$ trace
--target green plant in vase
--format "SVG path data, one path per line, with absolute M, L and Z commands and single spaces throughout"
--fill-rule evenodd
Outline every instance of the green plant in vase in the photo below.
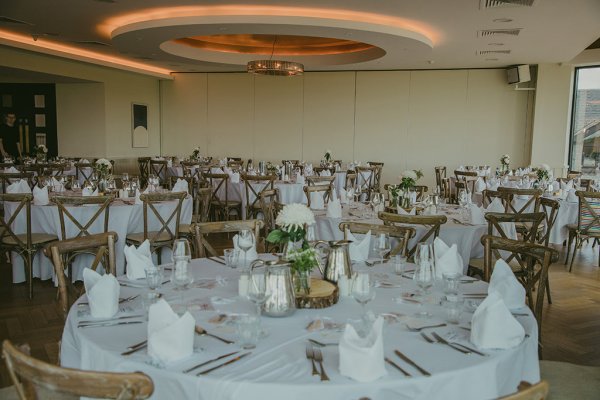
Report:
M 43 144 L 41 144 L 33 147 L 36 155 L 36 159 L 38 163 L 42 163 L 46 161 L 48 151 L 47 147 Z
M 399 191 L 401 191 L 402 197 L 400 204 L 402 208 L 406 208 L 410 207 L 410 191 L 414 189 L 416 185 L 417 180 L 424 176 L 421 170 L 405 170 L 399 178 L 401 183 L 397 186 Z

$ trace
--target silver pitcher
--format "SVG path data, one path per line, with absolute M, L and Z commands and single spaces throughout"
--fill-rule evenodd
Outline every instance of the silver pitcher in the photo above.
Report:
M 258 167 L 260 176 L 261 175 L 265 175 L 266 170 L 266 166 L 264 161 L 259 161 L 259 165 Z
M 270 294 L 263 307 L 264 314 L 273 317 L 283 317 L 291 315 L 295 312 L 296 308 L 295 296 L 295 292 L 291 274 L 291 268 L 290 263 L 282 259 L 272 261 L 256 260 L 251 265 L 251 270 L 260 266 L 266 266 L 266 292 Z
M 327 259 L 324 267 L 319 263 L 319 269 L 324 279 L 333 283 L 337 283 L 340 277 L 344 275 L 348 278 L 352 278 L 352 270 L 351 261 L 349 253 L 349 244 L 353 241 L 345 240 L 340 240 L 338 241 L 317 241 L 314 247 L 319 247 L 326 246 L 328 249 Z

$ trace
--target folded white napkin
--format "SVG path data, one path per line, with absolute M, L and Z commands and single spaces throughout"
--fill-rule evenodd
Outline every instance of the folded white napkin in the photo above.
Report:
M 526 306 L 525 301 L 526 292 L 524 287 L 519 282 L 508 264 L 502 259 L 498 259 L 495 264 L 490 280 L 488 288 L 488 293 L 496 292 L 503 299 L 506 306 L 511 310 L 519 309 Z
M 13 166 L 12 166 L 9 168 L 5 169 L 5 172 L 8 173 L 19 173 L 19 170 L 17 169 Z
M 230 178 L 230 182 L 233 183 L 239 183 L 240 181 L 240 173 L 236 172 L 233 172 L 229 174 Z
M 479 193 L 486 189 L 486 183 L 483 178 L 479 177 L 475 183 L 475 192 L 478 193 Z
M 503 206 L 502 201 L 499 197 L 495 197 L 492 201 L 488 206 L 485 211 L 486 212 L 504 213 L 505 211 L 504 204 Z
M 464 166 L 460 165 L 457 169 L 459 171 L 464 171 L 465 170 Z
M 434 250 L 436 262 L 436 275 L 438 278 L 442 278 L 444 274 L 463 274 L 463 260 L 457 249 L 457 245 L 453 243 L 450 247 L 438 237 L 434 241 Z
M 325 209 L 324 199 L 323 196 L 322 192 L 311 192 L 310 195 L 310 208 L 316 210 L 321 210 Z
M 170 168 L 172 167 L 172 159 L 169 159 L 167 162 L 167 167 Z
M 313 174 L 313 168 L 312 164 L 306 164 L 304 170 L 304 176 L 312 176 Z
M 412 208 L 410 212 L 408 212 L 402 208 L 399 204 L 397 207 L 397 213 L 400 215 L 416 215 L 416 211 L 415 207 Z
M 574 184 L 573 180 L 569 180 L 568 182 L 561 181 L 560 184 L 560 188 L 563 190 L 571 190 L 574 188 Z
M 324 170 L 323 169 L 319 175 L 320 176 L 331 176 L 331 172 L 327 169 Z
M 172 192 L 184 192 L 189 193 L 188 183 L 186 180 L 178 178 L 175 184 L 173 185 Z
M 150 243 L 147 239 L 137 248 L 133 245 L 124 247 L 124 253 L 127 264 L 127 271 L 126 275 L 129 280 L 145 279 L 145 270 L 148 269 L 155 268 L 150 249 Z
M 83 272 L 84 285 L 89 304 L 92 317 L 97 318 L 109 318 L 114 316 L 118 311 L 118 304 L 120 291 L 120 287 L 116 278 L 111 274 L 100 275 L 95 271 L 86 267 Z
M 185 358 L 193 354 L 195 321 L 191 314 L 187 312 L 180 318 L 163 298 L 149 307 L 148 331 L 148 355 L 154 359 L 166 364 L 172 362 Z
M 518 321 L 513 316 L 498 293 L 493 291 L 478 307 L 473 315 L 471 323 L 471 334 L 470 341 L 479 348 L 484 349 L 506 349 L 514 347 L 521 343 L 525 335 L 524 329 Z
M 346 234 L 346 239 L 353 242 L 349 244 L 349 253 L 351 261 L 358 262 L 362 262 L 367 260 L 369 256 L 370 245 L 371 241 L 371 231 L 368 231 L 360 241 L 347 229 Z
M 141 194 L 139 190 L 137 189 L 135 190 L 135 194 L 134 203 L 137 204 L 143 204 L 143 203 L 140 198 L 140 194 Z
M 18 181 L 13 183 L 6 187 L 6 192 L 9 193 L 32 193 L 31 189 L 27 181 L 23 179 L 18 180 Z
M 300 174 L 299 174 L 297 175 L 296 176 L 296 183 L 299 184 L 304 185 L 305 183 L 305 179 L 304 175 Z
M 89 160 L 85 159 L 83 159 L 83 158 L 79 160 L 79 163 L 89 163 Z
M 46 186 L 40 189 L 36 184 L 33 189 L 33 204 L 36 205 L 43 206 L 49 204 L 49 202 L 48 187 Z
M 98 190 L 97 188 L 94 190 L 93 191 L 89 188 L 86 187 L 82 189 L 82 196 L 86 196 L 84 197 L 91 196 L 98 196 Z
M 347 195 L 347 191 L 343 188 L 341 188 L 340 191 L 340 202 L 343 204 L 347 204 L 348 202 Z
M 576 194 L 575 195 L 575 190 L 569 190 L 567 195 L 565 199 L 568 202 L 578 203 L 578 198 Z
M 256 242 L 253 247 L 247 251 L 246 256 L 246 264 L 248 264 L 257 259 L 258 259 L 258 254 L 256 248 Z M 235 234 L 232 240 L 233 242 L 234 249 L 239 251 L 239 262 L 243 262 L 244 258 L 244 254 L 243 250 L 241 250 L 238 243 L 239 239 L 239 235 Z
M 472 203 L 468 205 L 470 214 L 470 219 L 472 224 L 477 225 L 485 225 L 488 223 L 487 222 L 484 215 L 484 211 L 480 207 L 475 204 Z
M 341 375 L 343 375 L 360 382 L 372 382 L 387 374 L 385 367 L 382 332 L 383 326 L 383 319 L 380 315 L 374 323 L 370 332 L 363 339 L 359 336 L 354 328 L 351 324 L 347 324 L 345 330 L 339 343 L 339 356 L 340 362 L 339 367 Z
M 54 177 L 51 178 L 51 183 L 52 187 L 55 192 L 64 192 L 65 190 L 64 185 Z
M 342 218 L 342 208 L 340 200 L 336 198 L 332 199 L 327 205 L 327 211 L 326 216 L 329 218 Z

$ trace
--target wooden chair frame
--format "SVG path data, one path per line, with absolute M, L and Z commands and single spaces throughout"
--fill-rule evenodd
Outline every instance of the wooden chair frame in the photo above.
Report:
M 357 173 L 353 171 L 348 171 L 346 174 L 344 185 L 344 189 L 347 190 L 352 189 L 356 186 Z
M 379 191 L 381 187 L 381 180 L 382 172 L 384 164 L 383 162 L 376 162 L 370 161 L 369 160 L 368 165 L 372 167 L 375 167 L 374 173 L 375 173 L 373 181 L 373 188 L 375 191 Z
M 499 187 L 498 192 L 504 196 L 505 208 L 506 212 L 518 214 L 534 212 L 538 212 L 540 205 L 540 198 L 543 193 L 541 189 L 523 189 L 515 188 Z M 513 205 L 515 196 L 531 196 L 523 206 L 518 209 Z M 532 204 L 534 208 L 532 212 L 528 210 Z
M 418 202 L 424 200 L 425 193 L 428 192 L 428 186 L 422 185 L 416 185 L 415 184 L 414 189 L 416 193 L 416 201 Z
M 590 238 L 596 239 L 600 239 L 600 216 L 594 207 L 590 202 L 600 202 L 600 192 L 582 191 L 575 191 L 578 198 L 578 217 L 577 226 L 574 230 L 570 229 L 569 234 L 566 259 L 568 261 L 570 251 L 573 240 L 575 239 L 575 244 L 569 267 L 569 272 L 571 272 L 573 264 L 577 251 L 581 246 L 584 241 Z M 588 221 L 585 224 L 582 220 L 582 215 L 589 215 Z M 599 253 L 598 267 L 600 267 L 600 251 Z
M 383 221 L 384 225 L 400 226 L 413 225 L 421 225 L 429 228 L 429 229 L 412 248 L 408 249 L 407 257 L 413 257 L 418 244 L 425 242 L 431 237 L 433 241 L 439 234 L 441 226 L 447 222 L 447 217 L 444 215 L 402 215 L 385 212 L 379 212 L 378 217 Z
M 434 168 L 436 181 L 436 185 L 439 189 L 441 194 L 442 192 L 443 188 L 443 184 L 442 181 L 446 178 L 447 170 L 446 166 L 437 166 L 435 167 Z
M 312 175 L 314 176 L 310 176 L 306 177 L 306 182 L 308 186 L 323 185 L 327 185 L 331 184 L 335 181 L 335 177 L 334 175 L 330 176 L 326 176 Z
M 9 374 L 20 399 L 24 400 L 38 398 L 35 387 L 38 386 L 52 392 L 94 398 L 107 398 L 123 400 L 139 400 L 149 398 L 154 391 L 154 385 L 152 379 L 142 372 L 128 373 L 117 373 L 93 371 L 86 371 L 60 367 L 35 359 L 13 345 L 9 340 L 4 340 L 2 348 L 2 353 L 8 368 Z
M 161 186 L 168 187 L 168 178 L 169 174 L 168 167 L 168 160 L 160 160 L 150 159 L 149 164 L 149 174 L 153 174 L 157 176 L 159 180 Z
M 226 173 L 208 173 L 203 175 L 209 181 L 209 185 L 212 189 L 211 200 L 211 210 L 213 211 L 214 219 L 219 220 L 219 212 L 222 212 L 222 219 L 229 220 L 230 214 L 230 209 L 239 209 L 240 213 L 240 220 L 241 218 L 241 202 L 233 201 L 229 201 L 229 182 L 230 176 Z M 223 200 L 218 196 L 219 190 L 223 185 L 225 193 L 225 199 Z
M 237 232 L 248 229 L 254 231 L 256 242 L 257 252 L 260 253 L 264 252 L 264 239 L 259 235 L 264 226 L 263 220 L 236 220 L 233 221 L 197 223 L 193 224 L 192 228 L 194 233 L 194 238 L 196 258 L 203 258 L 209 256 L 215 256 L 219 255 L 216 249 L 208 242 L 207 237 L 209 234 L 220 233 L 226 233 Z
M 2 192 L 6 194 L 6 188 L 11 184 L 17 181 L 22 179 L 27 181 L 30 188 L 33 188 L 37 181 L 38 180 L 34 178 L 34 174 L 31 172 L 7 173 L 0 173 L 0 180 L 2 187 Z
M 278 214 L 284 206 L 280 202 L 280 193 L 278 187 L 273 189 L 265 190 L 261 192 L 260 197 L 260 202 L 261 208 L 263 215 L 264 226 L 267 233 L 272 230 L 276 229 L 275 221 Z
M 66 220 L 70 221 L 80 232 L 74 238 L 91 235 L 89 229 L 100 217 L 104 213 L 103 233 L 108 231 L 110 207 L 115 197 L 109 194 L 108 196 L 86 196 L 82 197 L 68 196 L 53 196 L 50 201 L 55 203 L 58 208 L 61 231 L 61 236 L 62 240 L 67 240 L 66 229 Z M 86 205 L 99 205 L 98 209 L 86 222 L 81 222 L 74 217 L 66 206 L 77 207 Z
M 88 185 L 92 185 L 91 179 L 94 172 L 93 164 L 88 162 L 86 163 L 78 162 L 74 164 L 76 169 L 76 178 L 82 183 L 82 186 Z M 86 174 L 86 171 L 89 167 L 89 173 Z M 84 178 L 83 179 L 83 182 L 80 181 L 80 177 Z
M 260 197 L 262 192 L 266 190 L 273 190 L 276 176 L 272 175 L 264 175 L 266 176 L 242 174 L 240 177 L 244 183 L 246 200 L 246 219 L 251 219 L 257 216 L 262 210 L 260 203 Z M 260 186 L 257 188 L 252 184 Z M 255 197 L 251 200 L 252 195 Z
M 144 236 L 144 240 L 148 239 L 152 245 L 157 241 L 163 232 L 167 233 L 170 237 L 169 241 L 175 240 L 178 236 L 182 204 L 187 195 L 185 192 L 176 192 L 174 193 L 153 193 L 140 195 L 140 199 L 143 204 Z M 166 202 L 168 201 L 177 201 L 176 205 L 166 219 L 162 217 L 155 205 L 158 203 Z M 150 232 L 148 229 L 148 210 L 151 210 L 153 216 L 158 220 L 162 227 L 157 231 Z M 174 232 L 169 226 L 170 222 L 175 218 L 175 227 Z
M 479 177 L 477 171 L 465 171 L 455 170 L 454 173 L 456 180 L 455 186 L 458 187 L 459 182 L 464 183 L 465 187 L 471 194 L 475 193 L 475 183 Z M 481 177 L 484 179 L 486 177 Z M 458 194 L 458 189 L 457 192 Z
M 373 224 L 357 222 L 343 222 L 339 224 L 339 228 L 344 234 L 344 240 L 347 240 L 347 232 L 362 234 L 367 234 L 370 230 L 373 235 L 386 234 L 399 240 L 399 244 L 390 250 L 389 254 L 387 256 L 388 258 L 395 255 L 407 256 L 408 250 L 408 242 L 415 236 L 416 232 L 415 228 L 407 226 L 387 225 Z
M 316 193 L 323 192 L 324 205 L 326 206 L 330 199 L 332 195 L 333 185 L 329 184 L 327 185 L 322 185 L 304 186 L 303 189 L 305 193 L 307 200 L 307 205 L 310 209 L 311 203 L 311 194 Z
M 547 398 L 549 391 L 549 383 L 543 380 L 533 385 L 529 383 L 524 381 L 520 382 L 517 392 L 513 394 L 499 398 L 498 400 L 543 400 Z
M 147 184 L 150 171 L 150 162 L 151 158 L 149 157 L 140 157 L 137 159 L 138 165 L 140 182 L 140 186 L 145 188 Z
M 356 184 L 359 188 L 362 193 L 366 193 L 368 200 L 371 196 L 371 193 L 374 189 L 374 180 L 377 167 L 359 166 L 356 169 L 357 175 Z

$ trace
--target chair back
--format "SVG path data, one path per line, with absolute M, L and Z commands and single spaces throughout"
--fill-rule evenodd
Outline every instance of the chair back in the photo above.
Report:
M 198 188 L 195 190 L 193 211 L 192 220 L 194 222 L 208 222 L 210 218 L 210 212 L 212 189 L 210 188 Z
M 505 207 L 505 211 L 507 211 L 506 209 L 507 199 L 511 197 L 506 194 L 504 194 L 496 190 L 496 191 L 488 189 L 486 189 L 482 191 L 482 203 L 484 207 L 487 207 L 492 203 L 495 198 L 500 198 L 504 207 Z
M 454 173 L 456 180 L 457 186 L 457 190 L 459 182 L 464 184 L 466 189 L 472 194 L 475 193 L 475 184 L 478 178 L 478 173 L 475 171 L 465 171 L 455 170 Z
M 264 252 L 264 239 L 260 237 L 260 232 L 264 225 L 263 221 L 259 220 L 235 220 L 231 221 L 197 223 L 193 224 L 194 239 L 196 255 L 197 258 L 202 258 L 210 256 L 218 256 L 217 250 L 209 243 L 208 238 L 209 234 L 222 233 L 227 233 L 238 232 L 242 230 L 253 230 L 256 241 L 257 253 Z
M 600 236 L 600 192 L 593 192 L 575 191 L 579 201 L 578 224 L 577 230 L 584 235 L 593 235 Z
M 58 208 L 61 231 L 61 239 L 64 240 L 70 238 L 92 235 L 89 231 L 93 226 L 96 221 L 100 221 L 103 214 L 102 232 L 108 232 L 109 215 L 110 206 L 115 198 L 111 195 L 106 196 L 55 196 L 51 198 L 51 201 L 56 204 Z M 98 206 L 96 212 L 86 221 L 81 218 L 81 210 L 80 206 Z M 78 233 L 70 233 L 74 231 Z
M 92 163 L 86 162 L 76 162 L 75 164 L 76 172 L 76 176 L 78 180 L 82 186 L 87 185 L 91 185 L 91 178 L 94 171 Z
M 442 182 L 446 177 L 447 172 L 447 168 L 444 166 L 437 166 L 433 169 L 435 170 L 436 186 L 440 189 L 441 193 L 443 188 L 443 184 Z
M 538 233 L 538 236 L 536 242 L 545 246 L 549 246 L 550 236 L 555 223 L 558 216 L 558 211 L 560 207 L 560 203 L 556 200 L 543 197 L 540 200 L 540 204 L 541 210 L 545 216 L 543 223 L 544 225 L 544 229 L 542 233 Z
M 201 180 L 200 176 L 201 172 L 200 163 L 197 161 L 181 161 L 180 163 L 182 167 L 183 175 L 183 177 L 190 177 L 194 180 Z
M 330 173 L 332 177 L 335 173 L 335 168 L 333 167 L 328 167 L 317 166 L 313 167 L 313 173 L 316 175 L 321 175 L 322 172 L 326 170 L 330 172 Z
M 374 186 L 375 172 L 376 174 L 377 167 L 359 166 L 356 169 L 357 175 L 356 184 L 359 188 L 361 192 L 366 194 L 368 199 L 370 199 Z
M 536 384 L 532 385 L 530 383 L 523 381 L 519 384 L 517 392 L 510 395 L 501 397 L 497 400 L 543 400 L 548 398 L 549 389 L 549 385 L 547 381 L 542 380 Z
M 580 171 L 576 171 L 573 170 L 569 171 L 568 171 L 566 179 L 569 180 L 577 179 L 581 177 L 581 175 L 582 175 Z
M 369 160 L 368 165 L 372 167 L 375 167 L 373 181 L 373 189 L 376 191 L 380 191 L 381 185 L 381 180 L 382 172 L 384 164 L 383 162 L 374 162 L 370 161 Z
M 229 208 L 226 206 L 229 202 L 229 182 L 230 176 L 226 173 L 205 173 L 204 176 L 209 182 L 209 186 L 212 190 L 211 199 L 211 208 L 215 216 L 219 211 L 223 211 L 223 217 L 225 220 L 229 220 Z
M 168 187 L 168 160 L 162 160 L 150 159 L 149 164 L 149 174 L 152 174 L 159 178 L 160 185 L 164 187 Z
M 10 202 L 15 204 L 14 211 L 10 212 L 10 216 L 7 220 L 7 215 L 6 204 L 5 207 L 4 213 L 0 213 L 0 243 L 5 242 L 8 238 L 17 247 L 21 249 L 32 249 L 31 209 L 31 202 L 33 198 L 32 194 L 16 194 L 0 194 L 0 203 Z M 13 231 L 12 227 L 16 225 L 15 222 L 17 219 L 23 210 L 25 213 L 25 226 L 26 230 L 24 238 Z
M 309 186 L 333 184 L 334 180 L 335 180 L 335 176 L 326 176 L 312 175 L 314 176 L 309 176 L 305 178 L 307 183 Z
M 322 185 L 304 186 L 303 189 L 307 198 L 307 204 L 310 209 L 311 205 L 311 195 L 314 193 L 323 196 L 325 206 L 329 201 L 331 199 L 333 187 L 331 183 L 327 185 Z
M 344 185 L 344 189 L 347 190 L 352 189 L 356 186 L 357 173 L 354 171 L 348 170 L 350 171 L 347 171 L 345 180 Z
M 138 400 L 145 399 L 151 396 L 154 390 L 154 385 L 152 379 L 142 372 L 128 373 L 117 373 L 94 371 L 87 371 L 60 367 L 33 358 L 12 344 L 9 340 L 5 340 L 2 347 L 2 351 L 11 379 L 18 394 L 18 398 L 22 400 L 55 397 L 51 394 L 59 394 L 63 398 L 78 398 L 83 397 L 127 400 Z
M 511 213 L 497 213 L 489 212 L 485 214 L 485 218 L 488 222 L 488 235 L 498 236 L 503 238 L 512 239 L 506 231 L 506 225 L 502 224 L 519 224 L 526 228 L 520 232 L 522 236 L 521 241 L 532 243 L 536 240 L 540 225 L 541 225 L 545 218 L 545 214 L 542 212 L 517 214 Z
M 275 175 L 264 175 L 266 176 L 255 175 L 241 174 L 241 178 L 243 181 L 245 186 L 246 206 L 246 218 L 250 218 L 255 214 L 257 210 L 260 210 L 260 195 L 265 190 L 273 190 L 276 177 Z
M 263 190 L 260 194 L 260 203 L 263 216 L 263 219 L 266 231 L 269 232 L 277 228 L 275 222 L 278 214 L 282 210 L 283 206 L 280 202 L 280 193 L 278 188 L 273 188 L 275 189 Z
M 384 225 L 400 226 L 413 225 L 424 226 L 427 230 L 425 233 L 413 247 L 408 249 L 407 253 L 407 257 L 413 257 L 417 247 L 418 243 L 427 242 L 430 236 L 432 240 L 439 236 L 441 226 L 447 222 L 447 217 L 444 215 L 402 215 L 385 212 L 379 212 L 378 217 L 383 221 Z
M 523 189 L 517 188 L 499 187 L 497 191 L 505 196 L 504 201 L 506 212 L 518 214 L 535 212 L 539 212 L 540 198 L 543 192 L 541 189 Z M 517 205 L 517 200 L 524 200 L 524 199 L 528 200 L 522 204 Z
M 339 224 L 339 228 L 344 234 L 344 240 L 347 240 L 348 232 L 359 234 L 365 234 L 370 231 L 373 235 L 388 234 L 390 238 L 394 238 L 398 241 L 397 245 L 390 250 L 389 255 L 390 256 L 398 255 L 407 256 L 409 240 L 415 236 L 416 231 L 414 227 L 405 226 L 387 225 L 373 224 L 357 222 L 343 222 Z
M 140 178 L 140 183 L 141 187 L 146 187 L 148 179 L 148 177 L 150 173 L 150 162 L 151 158 L 149 157 L 140 157 L 137 159 Z
M 104 267 L 105 272 L 116 276 L 116 261 L 115 244 L 118 239 L 118 234 L 113 231 L 70 239 L 51 242 L 44 250 L 45 255 L 50 258 L 53 264 L 56 278 L 58 282 L 59 303 L 65 322 L 70 308 L 73 303 L 83 293 L 73 293 L 74 289 L 73 285 L 69 285 L 65 273 L 67 266 L 65 262 L 69 254 L 81 252 L 88 252 L 94 248 L 94 260 L 89 267 L 96 272 L 100 262 Z
M 34 177 L 34 173 L 30 172 L 8 173 L 7 172 L 3 173 L 0 173 L 0 183 L 2 187 L 2 192 L 6 194 L 6 188 L 11 184 L 17 181 L 22 179 L 28 182 L 30 188 L 33 188 L 37 180 Z
M 428 190 L 428 187 L 424 185 L 416 185 L 415 184 L 414 189 L 416 193 L 416 201 L 419 202 L 423 200 L 424 200 L 425 194 Z
M 141 194 L 140 199 L 143 204 L 144 240 L 148 239 L 151 244 L 159 240 L 164 241 L 160 234 L 167 233 L 171 241 L 175 239 L 179 236 L 180 219 L 182 204 L 187 195 L 185 192 L 175 192 L 173 193 L 157 193 Z M 157 207 L 160 203 L 175 201 L 175 206 L 167 216 L 167 218 L 163 218 Z M 152 220 L 158 223 L 159 229 L 153 229 L 150 232 Z M 174 229 L 170 228 L 174 223 Z M 150 209 L 151 214 L 148 213 Z

